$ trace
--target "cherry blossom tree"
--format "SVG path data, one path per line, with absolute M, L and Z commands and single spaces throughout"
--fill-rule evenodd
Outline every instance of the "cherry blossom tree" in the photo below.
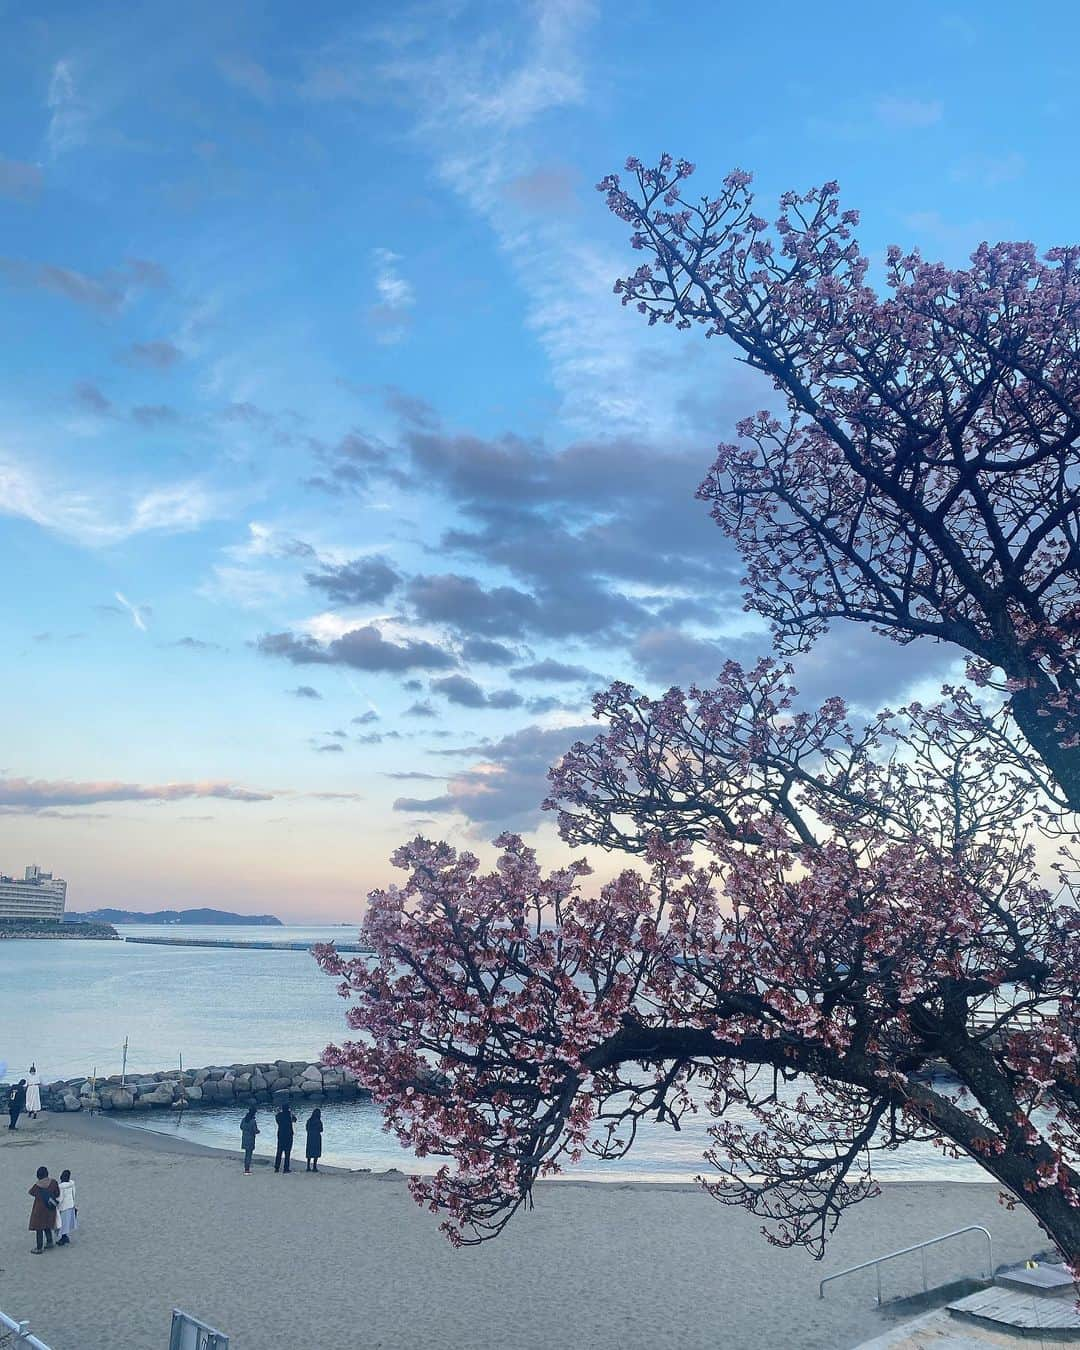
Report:
M 521 839 L 504 835 L 495 871 L 446 845 L 417 839 L 394 855 L 406 882 L 372 894 L 364 928 L 374 961 L 320 949 L 321 965 L 338 979 L 357 1038 L 332 1053 L 358 1070 L 408 1148 L 449 1160 L 412 1186 L 457 1242 L 483 1241 L 531 1199 L 533 1182 L 586 1155 L 625 1155 L 645 1117 L 672 1128 L 700 1109 L 711 1118 L 705 1187 L 762 1217 L 771 1240 L 820 1253 L 844 1209 L 874 1193 L 873 1155 L 920 1139 L 975 1159 L 1080 1268 L 1080 912 L 1070 851 L 1080 787 L 1076 732 L 1078 584 L 1076 251 L 1056 250 L 1040 262 L 1028 245 L 983 246 L 963 273 L 890 253 L 890 299 L 877 299 L 833 186 L 783 200 L 774 242 L 752 208 L 746 174 L 730 175 L 719 198 L 686 204 L 688 165 L 664 159 L 651 171 L 630 160 L 632 193 L 611 176 L 601 186 L 650 259 L 617 289 L 649 317 L 732 339 L 750 364 L 768 373 L 785 408 L 746 420 L 701 489 L 747 561 L 748 604 L 772 620 L 781 657 L 724 669 L 714 687 L 650 698 L 619 682 L 593 700 L 602 733 L 572 747 L 553 771 L 550 801 L 566 843 L 624 852 L 640 862 L 592 894 L 583 861 L 545 874 Z M 969 654 L 969 684 L 944 689 L 941 701 L 857 720 L 839 699 L 803 708 L 782 658 L 840 619 L 865 622 L 903 642 L 936 637 Z
M 770 376 L 783 408 L 744 419 L 737 444 L 724 444 L 702 491 L 719 523 L 734 536 L 747 566 L 747 605 L 770 619 L 782 650 L 804 648 L 834 617 L 868 623 L 902 642 L 930 636 L 969 652 L 976 681 L 1002 672 L 1013 717 L 1071 807 L 1080 809 L 1080 668 L 1080 507 L 1077 448 L 1080 431 L 1080 247 L 1051 249 L 1041 260 L 1030 243 L 981 244 L 967 269 L 953 270 L 893 247 L 888 254 L 889 297 L 883 300 L 865 283 L 869 264 L 851 233 L 859 215 L 840 209 L 836 184 L 783 196 L 774 232 L 755 212 L 747 173 L 730 173 L 718 197 L 691 199 L 685 189 L 694 167 L 665 155 L 654 170 L 629 159 L 630 190 L 611 174 L 599 186 L 648 259 L 615 289 L 653 323 L 666 322 L 730 339 L 748 365 Z

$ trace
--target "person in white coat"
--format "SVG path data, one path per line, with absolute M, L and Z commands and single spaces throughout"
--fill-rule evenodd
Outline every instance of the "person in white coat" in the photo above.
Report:
M 40 1087 L 40 1080 L 35 1064 L 31 1064 L 27 1077 L 26 1105 L 25 1109 L 30 1118 L 36 1118 L 37 1113 L 41 1110 Z
M 60 1175 L 59 1185 L 60 1193 L 58 1205 L 59 1223 L 59 1231 L 58 1246 L 70 1245 L 70 1237 L 77 1227 L 77 1213 L 75 1187 L 70 1170 L 66 1169 Z

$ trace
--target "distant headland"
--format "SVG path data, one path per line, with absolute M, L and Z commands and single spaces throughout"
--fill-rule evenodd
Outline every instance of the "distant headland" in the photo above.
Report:
M 67 912 L 63 918 L 69 923 L 151 924 L 283 926 L 282 921 L 274 915 L 257 915 L 241 914 L 209 908 L 201 908 L 178 910 L 167 909 L 150 912 L 142 912 L 111 908 L 102 908 L 80 913 Z

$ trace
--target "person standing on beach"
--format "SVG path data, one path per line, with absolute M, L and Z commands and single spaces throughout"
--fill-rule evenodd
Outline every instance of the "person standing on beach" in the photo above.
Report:
M 41 1109 L 40 1090 L 40 1080 L 36 1069 L 36 1065 L 32 1063 L 29 1069 L 26 1081 L 26 1112 L 33 1120 Z
M 53 1233 L 56 1226 L 60 1191 L 59 1184 L 49 1176 L 48 1169 L 42 1166 L 37 1169 L 35 1184 L 28 1190 L 33 1199 L 33 1204 L 28 1229 L 36 1234 L 36 1247 L 31 1250 L 32 1254 L 41 1254 L 44 1242 L 50 1250 L 53 1246 Z
M 75 1187 L 69 1168 L 61 1172 L 59 1184 L 59 1202 L 60 1234 L 57 1245 L 70 1245 L 70 1236 L 77 1226 L 77 1215 Z
M 251 1175 L 251 1164 L 255 1146 L 255 1138 L 260 1131 L 256 1119 L 256 1106 L 252 1105 L 242 1119 L 241 1124 L 241 1133 L 244 1157 L 244 1175 Z
M 323 1124 L 321 1117 L 321 1109 L 314 1108 L 305 1126 L 306 1132 L 306 1156 L 307 1166 L 305 1170 L 318 1172 L 318 1161 L 321 1155 Z
M 25 1079 L 21 1079 L 17 1085 L 10 1090 L 8 1101 L 9 1124 L 8 1129 L 12 1130 L 16 1129 L 19 1116 L 25 1108 L 27 1097 L 27 1084 Z
M 283 1103 L 275 1117 L 277 1128 L 277 1146 L 274 1167 L 276 1173 L 282 1168 L 282 1161 L 284 1161 L 283 1172 L 290 1172 L 291 1153 L 294 1140 L 294 1128 L 297 1118 L 287 1103 Z

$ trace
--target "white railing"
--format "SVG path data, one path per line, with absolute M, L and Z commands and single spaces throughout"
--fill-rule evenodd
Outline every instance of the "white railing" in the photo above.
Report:
M 173 1308 L 169 1350 L 229 1350 L 229 1336 L 177 1309 Z
M 882 1304 L 881 1267 L 884 1262 L 918 1251 L 921 1252 L 923 1291 L 928 1292 L 926 1258 L 926 1248 L 969 1232 L 979 1232 L 985 1236 L 987 1243 L 987 1279 L 993 1279 L 993 1260 L 992 1237 L 987 1229 L 978 1225 L 970 1225 L 965 1227 L 856 1265 L 824 1278 L 819 1284 L 819 1298 L 824 1298 L 825 1285 L 832 1281 L 862 1270 L 874 1267 L 876 1272 L 877 1286 L 877 1304 Z
M 21 1347 L 28 1347 L 32 1350 L 51 1350 L 48 1346 L 29 1331 L 29 1321 L 16 1322 L 0 1310 L 0 1332 L 5 1329 L 15 1333 L 14 1345 Z M 4 1344 L 9 1338 L 0 1336 L 0 1345 Z

